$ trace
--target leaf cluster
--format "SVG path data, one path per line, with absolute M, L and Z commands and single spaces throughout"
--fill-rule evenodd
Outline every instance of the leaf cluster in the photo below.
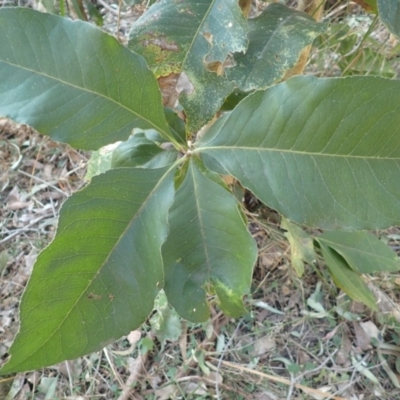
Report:
M 326 24 L 315 22 L 310 16 L 274 2 L 257 16 L 248 20 L 235 0 L 170 1 L 161 0 L 149 8 L 132 26 L 128 48 L 90 24 L 14 7 L 0 9 L 0 114 L 31 126 L 52 138 L 82 149 L 98 150 L 107 144 L 123 141 L 103 163 L 98 156 L 89 184 L 63 203 L 55 240 L 39 255 L 21 303 L 21 328 L 10 351 L 11 357 L 1 373 L 24 371 L 75 358 L 101 348 L 141 325 L 152 311 L 156 295 L 163 289 L 170 304 L 186 319 L 200 323 L 208 318 L 210 302 L 215 303 L 227 314 L 236 317 L 247 311 L 242 299 L 249 291 L 252 272 L 257 256 L 257 245 L 248 230 L 242 208 L 221 176 L 231 175 L 263 202 L 287 218 L 282 222 L 292 246 L 295 271 L 301 276 L 304 262 L 314 262 L 313 241 L 294 223 L 331 230 L 314 239 L 337 285 L 354 298 L 374 308 L 375 302 L 360 274 L 399 269 L 397 256 L 369 233 L 350 231 L 381 228 L 400 224 L 400 83 L 377 77 L 316 78 L 301 75 L 282 82 L 286 74 L 298 61 L 302 50 L 327 28 Z M 378 1 L 379 16 L 394 34 L 398 34 L 399 21 L 393 18 L 396 1 Z M 172 90 L 160 92 L 166 78 L 172 85 Z

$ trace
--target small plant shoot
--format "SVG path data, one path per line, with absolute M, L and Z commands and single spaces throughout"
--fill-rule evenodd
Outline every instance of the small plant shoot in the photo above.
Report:
M 212 0 L 159 0 L 132 24 L 127 47 L 92 24 L 23 8 L 0 8 L 0 115 L 31 126 L 41 134 L 79 149 L 92 150 L 97 167 L 89 166 L 90 179 L 86 186 L 66 200 L 61 209 L 55 239 L 38 257 L 20 305 L 20 329 L 9 352 L 9 359 L 0 371 L 1 375 L 36 369 L 97 351 L 142 325 L 150 315 L 160 290 L 181 317 L 194 322 L 205 322 L 210 316 L 210 302 L 232 318 L 245 314 L 258 245 L 248 230 L 244 209 L 223 177 L 231 176 L 267 206 L 282 214 L 282 226 L 291 245 L 294 273 L 304 275 L 304 265 L 322 256 L 335 284 L 350 296 L 375 310 L 377 304 L 362 275 L 400 269 L 397 254 L 367 231 L 400 225 L 400 81 L 373 76 L 321 78 L 293 74 L 305 48 L 326 31 L 328 25 L 307 14 L 274 2 L 254 17 L 245 2 Z M 400 35 L 399 1 L 379 0 L 371 12 L 378 13 L 393 35 Z M 319 236 L 311 237 L 298 225 L 327 230 Z M 102 147 L 121 141 L 108 156 L 101 156 Z

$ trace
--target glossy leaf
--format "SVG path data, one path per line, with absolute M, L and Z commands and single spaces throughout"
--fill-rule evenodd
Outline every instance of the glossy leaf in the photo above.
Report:
M 26 123 L 55 140 L 68 143 L 74 147 L 86 149 L 96 149 L 113 142 L 127 139 L 133 128 L 156 129 L 167 139 L 172 138 L 165 120 L 157 81 L 147 67 L 143 58 L 125 48 L 114 38 L 89 24 L 35 11 L 30 9 L 12 8 L 2 8 L 0 12 L 0 115 L 8 117 L 20 123 Z
M 305 231 L 293 223 L 283 217 L 281 223 L 281 228 L 287 231 L 284 235 L 287 237 L 290 244 L 291 254 L 291 263 L 296 273 L 300 277 L 302 277 L 304 270 L 304 262 L 311 264 L 315 262 L 316 258 L 315 252 L 314 250 L 313 241 Z
M 243 16 L 236 0 L 185 0 L 177 2 L 173 0 L 162 0 L 156 3 L 135 22 L 130 33 L 129 48 L 144 56 L 146 60 L 157 76 L 167 76 L 173 73 L 181 74 L 177 90 L 182 93 L 179 100 L 185 110 L 187 117 L 187 127 L 189 131 L 196 131 L 212 118 L 219 109 L 224 99 L 233 89 L 234 85 L 225 78 L 223 64 L 226 60 L 229 53 L 245 51 L 247 43 L 246 34 L 246 21 Z
M 237 201 L 223 186 L 223 181 L 217 176 L 203 171 L 195 160 L 191 160 L 186 175 L 176 193 L 175 200 L 169 214 L 170 233 L 163 247 L 163 255 L 165 271 L 165 291 L 169 301 L 181 316 L 191 321 L 198 322 L 204 321 L 210 316 L 206 296 L 207 288 L 215 290 L 219 300 L 219 305 L 228 315 L 237 316 L 246 311 L 241 298 L 248 292 L 251 280 L 253 266 L 257 256 L 257 247 L 247 229 Z
M 227 79 L 234 80 L 241 90 L 246 91 L 265 88 L 282 79 L 286 71 L 290 69 L 297 63 L 302 49 L 313 42 L 315 38 L 326 30 L 326 24 L 317 23 L 313 18 L 302 12 L 296 11 L 278 3 L 270 4 L 259 16 L 248 21 L 249 30 L 248 35 L 249 43 L 247 52 L 235 54 L 234 59 L 237 65 L 233 68 L 226 68 Z
M 100 349 L 140 326 L 152 310 L 154 300 L 163 283 L 163 266 L 160 249 L 167 235 L 167 212 L 173 201 L 174 191 L 174 168 L 153 170 L 122 168 L 108 171 L 104 174 L 94 177 L 89 185 L 69 198 L 62 207 L 57 234 L 52 244 L 39 255 L 21 303 L 21 328 L 10 350 L 11 358 L 0 373 L 6 373 L 30 370 L 55 364 L 66 359 L 72 359 Z
M 374 296 L 360 275 L 352 270 L 338 253 L 323 243 L 320 243 L 321 251 L 327 266 L 335 284 L 347 294 L 352 299 L 363 303 L 373 310 L 377 310 L 376 301 Z
M 297 223 L 329 229 L 359 229 L 382 228 L 400 224 L 400 111 L 400 82 L 374 77 L 358 77 L 319 79 L 312 77 L 295 77 L 283 83 L 248 96 L 226 117 L 224 122 L 211 129 L 197 145 L 196 153 L 201 153 L 206 165 L 218 172 L 234 176 L 263 202 Z
M 398 256 L 391 248 L 386 245 L 375 236 L 367 232 L 354 232 L 332 231 L 327 231 L 315 239 L 320 243 L 333 249 L 344 258 L 349 266 L 355 271 L 361 273 L 390 272 L 397 272 L 400 268 L 400 262 Z
M 377 0 L 379 14 L 380 20 L 384 23 L 391 33 L 400 38 L 400 4 L 399 0 Z

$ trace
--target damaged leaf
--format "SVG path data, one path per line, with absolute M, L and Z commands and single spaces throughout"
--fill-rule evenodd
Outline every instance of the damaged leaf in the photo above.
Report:
M 181 75 L 177 83 L 176 92 L 181 95 L 179 100 L 185 110 L 187 118 L 187 128 L 189 132 L 197 131 L 211 119 L 221 106 L 223 101 L 234 88 L 234 84 L 225 78 L 224 67 L 229 53 L 245 51 L 247 46 L 247 23 L 236 0 L 186 0 L 179 2 L 168 0 L 162 0 L 153 6 L 135 22 L 130 33 L 128 48 L 144 56 L 148 64 L 157 76 L 167 76 L 173 73 Z
M 286 71 L 292 68 L 298 60 L 302 49 L 313 42 L 315 38 L 326 30 L 326 25 L 316 22 L 313 18 L 302 12 L 296 11 L 278 3 L 274 3 L 267 7 L 259 16 L 248 21 L 249 27 L 248 37 L 249 43 L 246 54 L 238 53 L 233 56 L 237 66 L 226 69 L 227 77 L 231 80 L 235 81 L 240 90 L 247 91 L 265 88 L 282 79 Z

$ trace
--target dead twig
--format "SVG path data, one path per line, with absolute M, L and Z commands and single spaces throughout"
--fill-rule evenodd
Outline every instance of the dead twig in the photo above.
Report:
M 255 375 L 259 376 L 272 381 L 282 383 L 289 386 L 293 383 L 291 381 L 285 378 L 280 377 L 267 374 L 263 373 L 259 371 L 250 369 L 227 361 L 221 361 L 222 364 L 228 367 Z M 331 394 L 324 392 L 320 390 L 307 387 L 297 383 L 294 383 L 294 387 L 300 389 L 306 393 L 315 395 L 322 396 L 322 398 L 328 398 L 336 400 L 346 400 L 345 398 L 336 396 L 331 396 Z M 214 361 L 219 362 L 219 360 L 213 358 Z

